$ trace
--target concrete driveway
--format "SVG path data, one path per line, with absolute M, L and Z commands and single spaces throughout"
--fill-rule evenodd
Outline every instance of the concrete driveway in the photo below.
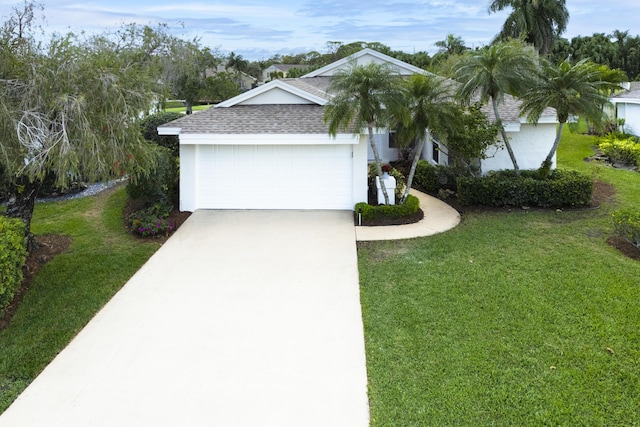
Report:
M 197 211 L 37 378 L 0 419 L 0 426 L 53 426 L 76 427 L 99 426 L 323 426 L 367 426 L 369 422 L 363 330 L 360 309 L 355 235 L 351 211 Z

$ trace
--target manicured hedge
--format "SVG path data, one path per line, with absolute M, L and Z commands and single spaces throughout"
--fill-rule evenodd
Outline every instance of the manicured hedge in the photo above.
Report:
M 396 219 L 409 216 L 418 212 L 420 208 L 419 203 L 419 199 L 413 195 L 409 195 L 404 204 L 398 205 L 385 205 L 373 206 L 363 202 L 356 204 L 355 209 L 356 222 L 358 219 L 358 214 L 361 214 L 361 218 L 363 222 L 374 220 L 380 218 Z
M 19 287 L 22 281 L 22 268 L 25 263 L 27 254 L 24 230 L 24 223 L 20 220 L 8 218 L 0 215 L 0 313 L 11 301 L 16 291 Z
M 539 179 L 536 171 L 522 171 L 519 177 L 512 171 L 500 171 L 481 177 L 458 177 L 458 199 L 462 204 L 471 205 L 496 206 L 571 207 L 580 207 L 588 205 L 591 200 L 593 189 L 593 179 L 589 176 L 573 171 L 554 170 L 548 179 Z
M 437 192 L 442 189 L 456 191 L 457 189 L 456 173 L 452 168 L 440 165 L 433 165 L 424 160 L 420 160 L 417 165 L 414 180 L 414 182 L 427 192 L 432 194 Z

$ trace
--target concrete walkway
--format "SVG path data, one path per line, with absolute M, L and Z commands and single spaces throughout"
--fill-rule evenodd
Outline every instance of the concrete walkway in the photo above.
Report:
M 197 211 L 156 253 L 0 417 L 1 427 L 172 426 L 197 426 L 236 427 L 247 426 L 364 427 L 369 423 L 363 327 L 360 308 L 356 248 L 351 211 Z
M 411 188 L 410 193 L 415 196 L 420 200 L 420 206 L 424 213 L 424 218 L 420 221 L 413 224 L 390 226 L 356 226 L 356 237 L 358 241 L 371 241 L 404 239 L 429 236 L 447 231 L 459 224 L 460 220 L 460 215 L 455 209 L 437 198 L 428 195 Z

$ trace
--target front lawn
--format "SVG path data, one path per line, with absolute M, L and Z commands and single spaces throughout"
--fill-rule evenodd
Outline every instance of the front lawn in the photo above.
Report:
M 97 196 L 62 202 L 37 204 L 31 228 L 36 235 L 59 234 L 69 236 L 73 239 L 69 251 L 56 257 L 42 268 L 31 285 L 9 326 L 0 332 L 0 414 L 4 411 L 17 396 L 66 345 L 95 314 L 124 284 L 159 247 L 158 243 L 144 243 L 127 234 L 123 226 L 122 214 L 126 201 L 124 187 L 114 190 L 110 190 Z
M 594 210 L 496 213 L 471 213 L 463 216 L 461 226 L 439 236 L 403 241 L 359 244 L 359 261 L 368 368 L 372 426 L 387 426 L 640 425 L 638 395 L 640 388 L 640 263 L 624 257 L 605 242 L 612 232 L 610 213 L 621 206 L 637 206 L 640 199 L 640 174 L 589 164 L 581 160 L 590 155 L 592 139 L 567 132 L 559 151 L 560 165 L 594 174 L 596 178 L 615 184 L 618 192 L 614 200 Z

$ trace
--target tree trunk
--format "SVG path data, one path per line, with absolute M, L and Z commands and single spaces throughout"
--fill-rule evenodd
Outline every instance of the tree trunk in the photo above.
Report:
M 185 107 L 186 115 L 188 115 L 192 114 L 192 103 L 190 101 L 186 100 L 185 101 Z
M 514 166 L 514 170 L 517 177 L 520 175 L 520 170 L 514 153 L 502 124 L 500 124 L 500 132 L 506 147 L 509 155 Z M 498 122 L 501 122 L 496 99 L 492 97 L 491 99 L 492 105 L 494 112 L 495 117 Z
M 18 183 L 10 185 L 10 196 L 7 205 L 7 209 L 6 213 L 8 217 L 21 219 L 25 225 L 25 236 L 27 240 L 27 250 L 30 252 L 37 247 L 33 234 L 31 232 L 30 227 L 37 195 L 42 183 L 41 181 L 30 182 L 27 178 L 23 178 Z
M 373 152 L 375 161 L 376 171 L 378 176 L 385 201 L 385 205 L 389 205 L 389 197 L 387 191 L 386 186 L 383 179 L 383 175 L 381 165 L 381 161 L 377 147 L 374 140 L 373 133 L 373 125 L 369 123 L 368 128 L 368 132 L 369 142 Z
M 551 166 L 553 157 L 556 152 L 559 145 L 563 130 L 564 122 L 560 122 L 558 126 L 554 143 L 549 153 L 543 162 L 540 169 L 541 175 L 543 175 L 545 178 L 549 176 L 551 171 Z
M 400 204 L 404 204 L 409 194 L 411 188 L 418 162 L 420 158 L 423 149 L 426 142 L 426 136 L 418 141 L 418 146 L 416 149 L 408 177 L 405 190 L 401 200 L 400 199 Z

